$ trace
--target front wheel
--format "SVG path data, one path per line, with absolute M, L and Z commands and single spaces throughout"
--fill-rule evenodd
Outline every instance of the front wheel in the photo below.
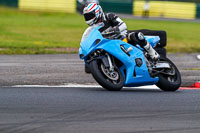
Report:
M 166 91 L 174 91 L 178 90 L 181 84 L 181 76 L 179 71 L 173 62 L 167 58 L 162 57 L 160 60 L 161 61 L 163 61 L 169 63 L 170 67 L 169 69 L 164 69 L 162 72 L 164 73 L 161 73 L 158 75 L 159 79 L 158 83 L 156 84 L 161 90 Z
M 120 91 L 122 88 L 124 83 L 124 79 L 122 74 L 120 70 L 116 67 L 115 67 L 113 71 L 110 71 L 108 67 L 107 69 L 103 64 L 101 60 L 93 60 L 90 64 L 90 69 L 93 76 L 96 81 L 103 87 L 107 90 L 112 91 Z

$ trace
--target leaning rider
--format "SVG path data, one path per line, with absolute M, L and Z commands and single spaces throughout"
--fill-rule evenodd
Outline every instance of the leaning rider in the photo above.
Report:
M 127 33 L 127 27 L 126 25 L 116 14 L 112 13 L 103 13 L 101 6 L 96 3 L 90 3 L 84 8 L 83 13 L 86 23 L 90 26 L 92 26 L 98 24 L 102 25 L 102 27 L 98 30 L 103 34 L 108 32 L 112 32 L 111 31 L 122 36 L 123 36 L 127 37 L 129 42 L 132 44 L 138 44 L 147 51 L 151 58 L 151 59 L 156 60 L 158 60 L 160 56 L 159 55 L 152 47 L 144 37 L 144 36 L 141 32 L 137 32 Z

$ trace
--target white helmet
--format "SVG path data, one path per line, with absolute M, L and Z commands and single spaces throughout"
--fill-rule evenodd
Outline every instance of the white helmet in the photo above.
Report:
M 103 10 L 102 10 L 101 6 L 96 3 L 90 3 L 84 8 L 83 13 L 84 17 L 87 24 L 91 26 L 92 25 L 96 23 L 97 23 L 97 22 L 101 17 L 102 19 L 103 14 Z

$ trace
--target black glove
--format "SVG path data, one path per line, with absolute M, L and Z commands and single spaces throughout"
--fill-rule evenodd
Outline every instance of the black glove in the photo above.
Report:
M 120 31 L 118 27 L 116 27 L 109 29 L 108 33 L 109 32 L 113 34 L 120 34 Z
M 113 30 L 115 34 L 120 34 L 120 29 L 118 27 L 114 27 Z
M 110 28 L 107 33 L 103 34 L 102 33 L 103 37 L 110 39 L 116 39 L 120 37 L 121 36 L 120 33 L 121 33 L 118 27 L 113 27 L 115 28 Z

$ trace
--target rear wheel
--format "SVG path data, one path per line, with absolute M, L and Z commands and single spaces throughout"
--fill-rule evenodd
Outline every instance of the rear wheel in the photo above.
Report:
M 174 91 L 178 90 L 179 86 L 180 88 L 181 82 L 181 76 L 179 71 L 172 61 L 171 61 L 167 58 L 162 57 L 160 60 L 163 61 L 168 62 L 170 64 L 170 68 L 169 69 L 165 69 L 161 71 L 163 72 L 158 75 L 159 76 L 159 80 L 157 84 L 156 84 L 161 90 L 166 91 Z
M 161 48 L 157 47 L 159 48 L 155 47 L 154 49 L 155 49 L 157 53 L 161 56 L 166 57 L 167 53 L 165 48 Z
M 120 70 L 116 67 L 115 67 L 113 71 L 110 71 L 108 67 L 107 69 L 103 64 L 101 60 L 93 60 L 90 64 L 90 69 L 93 76 L 96 81 L 103 87 L 107 90 L 112 91 L 120 91 L 122 88 L 124 83 L 124 79 L 122 74 Z

